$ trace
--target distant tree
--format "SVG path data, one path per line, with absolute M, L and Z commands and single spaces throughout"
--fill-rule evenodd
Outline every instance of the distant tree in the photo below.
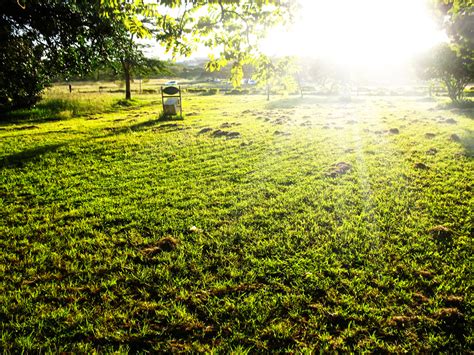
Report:
M 218 56 L 211 56 L 206 68 L 210 71 L 217 71 L 230 65 L 231 82 L 234 87 L 240 87 L 243 78 L 246 65 L 255 67 L 265 65 L 268 58 L 260 53 L 258 42 L 265 35 L 267 30 L 277 24 L 283 24 L 293 20 L 292 15 L 297 3 L 295 0 L 244 0 L 240 1 L 230 0 L 214 0 L 207 3 L 207 15 L 200 17 L 194 29 L 199 34 L 200 42 L 210 47 L 217 48 L 221 50 Z
M 253 64 L 259 59 L 258 40 L 264 36 L 268 28 L 278 23 L 283 23 L 289 19 L 296 2 L 295 0 L 159 0 L 155 3 L 150 3 L 143 0 L 121 3 L 114 0 L 101 0 L 109 17 L 125 24 L 125 28 L 130 36 L 119 36 L 119 43 L 124 43 L 117 47 L 121 55 L 126 83 L 130 80 L 129 70 L 140 61 L 140 52 L 134 48 L 133 37 L 152 37 L 174 56 L 179 55 L 189 56 L 193 51 L 198 43 L 211 47 L 221 49 L 218 57 L 211 57 L 206 69 L 213 71 L 221 69 L 231 62 L 231 80 L 234 86 L 239 86 L 243 78 L 245 64 Z M 131 97 L 127 93 L 126 98 Z
M 421 57 L 417 63 L 417 71 L 420 77 L 426 80 L 435 79 L 440 80 L 447 90 L 448 95 L 453 102 L 459 102 L 463 97 L 464 90 L 467 84 L 474 79 L 474 59 L 462 56 L 459 52 L 452 49 L 449 44 L 445 43 L 431 50 Z
M 269 101 L 272 88 L 277 87 L 281 87 L 286 91 L 291 91 L 296 89 L 296 79 L 295 81 L 296 66 L 294 58 L 290 57 L 285 57 L 278 59 L 273 59 L 267 56 L 263 55 L 256 60 L 255 72 L 253 76 L 259 86 L 266 88 L 267 97 L 267 101 Z
M 317 83 L 324 92 L 328 94 L 334 94 L 343 86 L 347 85 L 350 80 L 350 75 L 347 69 L 341 66 L 322 59 L 310 59 L 301 64 L 302 75 L 308 80 L 314 83 Z

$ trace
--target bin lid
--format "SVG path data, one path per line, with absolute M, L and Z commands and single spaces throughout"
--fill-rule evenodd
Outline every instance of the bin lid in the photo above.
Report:
M 174 86 L 169 86 L 162 89 L 162 91 L 167 95 L 174 95 L 178 93 L 179 93 L 180 89 Z

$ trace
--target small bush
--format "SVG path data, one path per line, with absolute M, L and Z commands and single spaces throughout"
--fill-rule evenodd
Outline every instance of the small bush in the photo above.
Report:
M 65 119 L 69 119 L 73 117 L 73 111 L 71 110 L 63 110 L 65 111 L 61 111 L 57 114 L 57 118 L 62 120 Z
M 245 95 L 249 94 L 250 91 L 247 89 L 234 89 L 229 92 L 226 94 L 233 95 Z
M 206 93 L 207 91 L 207 89 L 203 88 L 188 88 L 186 91 L 189 93 Z
M 143 89 L 142 92 L 144 94 L 153 94 L 157 93 L 157 90 L 153 89 Z
M 215 88 L 210 88 L 212 89 L 209 89 L 205 92 L 202 94 L 207 95 L 215 95 L 219 93 L 219 89 Z

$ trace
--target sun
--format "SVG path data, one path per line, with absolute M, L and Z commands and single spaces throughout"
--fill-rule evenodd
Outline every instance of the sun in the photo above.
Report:
M 444 33 L 440 31 L 430 13 L 426 1 L 420 0 L 341 0 L 337 1 L 317 0 L 300 0 L 301 8 L 299 17 L 289 30 L 281 28 L 275 29 L 264 41 L 262 45 L 263 51 L 269 55 L 294 55 L 329 59 L 341 65 L 376 67 L 394 64 L 408 60 L 414 55 L 446 39 Z

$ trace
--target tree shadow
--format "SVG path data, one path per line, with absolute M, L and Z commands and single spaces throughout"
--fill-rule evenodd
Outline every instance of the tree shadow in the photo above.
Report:
M 57 151 L 58 148 L 65 145 L 64 143 L 56 144 L 51 144 L 24 150 L 20 152 L 11 154 L 0 158 L 0 166 L 7 168 L 19 168 L 23 167 L 26 163 L 39 160 L 40 157 L 45 154 Z
M 178 123 L 184 121 L 184 119 L 180 117 L 176 117 L 166 118 L 160 117 L 156 119 L 149 120 L 131 125 L 122 127 L 113 128 L 109 129 L 110 133 L 106 136 L 118 135 L 130 132 L 141 132 L 146 130 L 151 129 L 155 131 L 160 130 L 167 131 L 176 130 L 180 130 L 185 129 L 183 125 Z M 177 123 L 170 123 L 175 122 Z
M 457 114 L 461 116 L 464 116 L 470 119 L 474 119 L 474 108 L 470 109 L 459 109 L 460 108 L 452 110 Z
M 470 130 L 466 130 L 466 135 L 462 137 L 461 142 L 460 142 L 464 149 L 468 157 L 473 158 L 474 156 L 474 131 Z
M 330 96 L 312 96 L 296 97 L 292 97 L 280 99 L 273 101 L 268 102 L 266 106 L 267 109 L 278 109 L 293 108 L 297 107 L 301 105 L 308 105 L 331 104 L 343 105 L 355 103 L 362 101 L 360 97 L 342 98 L 338 95 Z
M 62 118 L 57 117 L 57 113 L 53 113 L 45 111 L 42 109 L 36 109 L 25 110 L 18 110 L 6 113 L 0 113 L 0 126 L 8 126 L 20 124 L 24 124 L 29 123 L 29 124 L 42 123 L 56 121 L 60 121 Z
M 170 116 L 162 114 L 161 114 L 159 118 L 158 117 L 158 121 L 165 121 L 163 122 L 172 121 L 184 121 L 184 116 L 182 117 L 175 115 L 177 116 Z
M 472 119 L 474 119 L 474 100 L 470 99 L 465 99 L 465 100 L 458 102 L 451 102 L 443 104 L 437 106 L 441 109 L 445 109 L 449 110 L 454 113 Z

